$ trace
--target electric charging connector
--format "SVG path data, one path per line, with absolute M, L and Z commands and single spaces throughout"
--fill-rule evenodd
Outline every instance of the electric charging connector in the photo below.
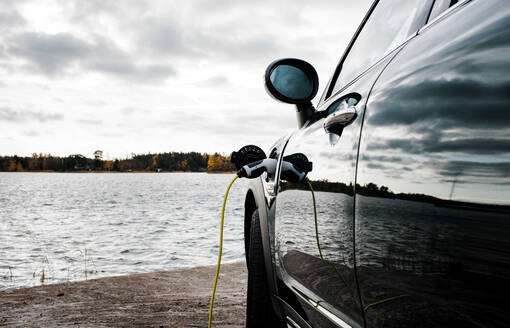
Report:
M 240 169 L 238 170 L 237 175 L 241 178 L 247 178 L 252 179 L 260 176 L 262 173 L 267 172 L 272 176 L 276 171 L 277 162 L 276 159 L 268 159 L 258 160 L 258 161 L 245 165 Z
M 235 164 L 237 170 L 237 174 L 230 183 L 227 189 L 224 197 L 221 215 L 220 232 L 220 238 L 218 260 L 211 298 L 209 312 L 208 328 L 210 328 L 212 323 L 212 314 L 215 294 L 221 262 L 223 239 L 223 229 L 225 206 L 229 191 L 236 179 L 241 178 L 246 178 L 251 179 L 259 177 L 265 172 L 270 176 L 274 177 L 276 173 L 278 161 L 273 158 L 267 158 L 264 152 L 259 147 L 252 145 L 243 146 L 238 152 L 233 152 L 231 156 L 231 162 Z M 308 172 L 310 172 L 312 167 L 312 163 L 308 161 L 304 155 L 300 154 L 295 154 L 283 158 L 281 169 L 282 177 L 291 182 L 300 182 L 304 180 Z M 303 169 L 299 168 L 303 165 Z M 315 207 L 315 199 L 314 201 L 314 209 Z

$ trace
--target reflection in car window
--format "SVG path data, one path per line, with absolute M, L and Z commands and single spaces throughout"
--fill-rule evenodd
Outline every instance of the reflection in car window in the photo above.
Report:
M 430 21 L 437 17 L 447 9 L 452 6 L 458 2 L 458 0 L 436 0 L 433 8 L 430 15 L 429 20 Z
M 425 6 L 430 6 L 429 1 L 417 0 L 381 0 L 372 13 L 362 30 L 359 34 L 349 53 L 343 62 L 342 69 L 336 80 L 332 94 L 336 92 L 374 63 L 403 42 L 408 37 L 419 28 L 416 23 L 417 17 L 422 13 Z

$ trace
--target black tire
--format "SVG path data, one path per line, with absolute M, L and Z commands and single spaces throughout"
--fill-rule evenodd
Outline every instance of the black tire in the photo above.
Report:
M 247 262 L 248 272 L 247 305 L 246 314 L 246 328 L 275 327 L 284 327 L 282 322 L 275 313 L 273 309 L 270 297 L 265 268 L 262 240 L 260 225 L 259 215 L 256 209 L 252 216 L 250 234 L 248 264 Z

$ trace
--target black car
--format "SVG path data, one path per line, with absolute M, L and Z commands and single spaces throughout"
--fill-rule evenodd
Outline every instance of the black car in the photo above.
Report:
M 318 102 L 313 106 L 311 102 L 318 90 L 317 74 L 311 65 L 301 60 L 289 58 L 273 62 L 266 71 L 266 88 L 275 99 L 296 105 L 299 129 L 277 141 L 266 153 L 279 164 L 274 172 L 265 172 L 249 186 L 245 203 L 245 240 L 249 273 L 247 315 L 247 327 L 509 327 L 510 320 L 510 0 L 380 0 L 374 2 L 349 45 Z M 285 173 L 285 162 L 307 174 L 305 180 Z

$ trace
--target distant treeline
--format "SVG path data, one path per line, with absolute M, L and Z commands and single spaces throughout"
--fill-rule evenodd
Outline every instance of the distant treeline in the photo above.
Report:
M 136 171 L 159 172 L 174 172 L 178 171 L 191 172 L 222 172 L 233 171 L 236 169 L 230 161 L 230 157 L 219 154 L 209 154 L 194 152 L 172 152 L 153 154 L 133 154 L 130 158 L 122 159 L 104 160 L 102 157 L 102 151 L 99 150 L 94 152 L 92 159 L 80 154 L 70 155 L 66 157 L 53 156 L 49 154 L 34 154 L 30 157 L 10 156 L 0 156 L 0 171 L 18 172 L 31 171 L 69 172 L 96 171 L 131 172 Z
M 487 204 L 453 200 L 441 199 L 430 195 L 413 193 L 396 193 L 392 191 L 386 186 L 379 186 L 374 183 L 369 183 L 364 185 L 356 184 L 356 194 L 371 197 L 387 198 L 412 201 L 428 203 L 441 207 L 453 208 L 457 209 L 478 211 L 510 214 L 510 206 L 506 205 L 492 204 Z M 314 191 L 320 191 L 346 194 L 352 196 L 354 195 L 354 187 L 352 183 L 348 185 L 340 182 L 331 182 L 324 179 L 322 180 L 311 180 L 309 181 Z M 295 183 L 284 181 L 281 186 L 281 191 L 290 190 L 310 190 L 307 182 Z
M 374 183 L 369 183 L 365 185 L 356 184 L 356 193 L 360 195 L 366 196 L 388 198 L 417 201 L 431 203 L 437 203 L 439 199 L 430 195 L 405 193 L 395 193 L 386 186 L 379 186 Z M 354 188 L 353 184 L 347 184 L 339 182 L 330 182 L 324 179 L 325 180 L 315 180 L 309 181 L 315 191 L 320 191 L 342 193 L 352 196 L 354 193 Z M 282 186 L 282 190 L 291 189 L 295 189 L 308 190 L 309 188 L 307 184 L 303 182 L 301 183 L 297 183 L 283 182 Z

